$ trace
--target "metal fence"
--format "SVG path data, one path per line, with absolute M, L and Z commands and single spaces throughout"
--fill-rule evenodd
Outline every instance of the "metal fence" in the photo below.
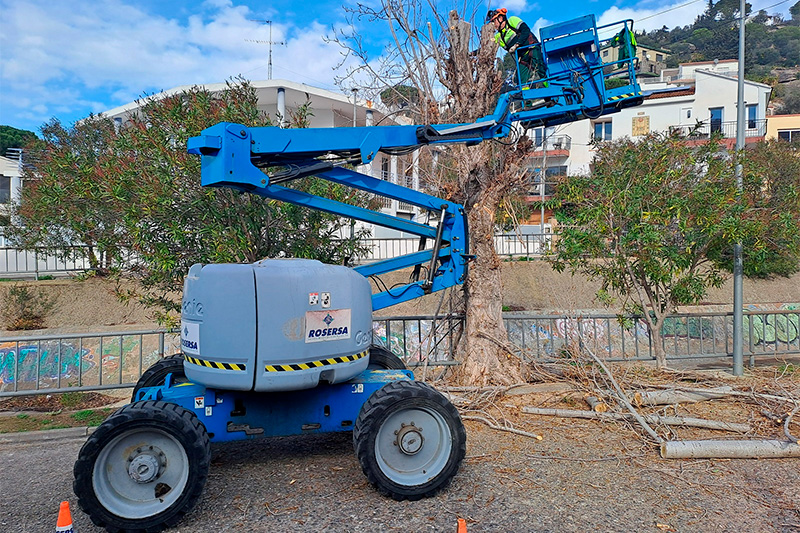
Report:
M 66 248 L 37 248 L 33 250 L 26 250 L 10 247 L 0 247 L 0 276 L 38 279 L 43 275 L 52 275 L 88 271 L 90 267 L 86 252 L 87 246 L 74 246 Z M 538 257 L 550 250 L 554 233 L 516 235 L 514 234 L 498 234 L 494 236 L 497 253 L 502 256 L 518 258 L 525 257 L 531 258 Z M 367 238 L 360 241 L 368 251 L 362 256 L 354 258 L 355 264 L 361 264 L 416 252 L 419 246 L 419 238 Z M 135 263 L 135 256 L 131 254 L 119 265 L 129 266 Z M 425 248 L 430 250 L 433 246 L 433 239 L 428 239 Z
M 548 232 L 549 224 L 545 229 L 545 233 L 539 234 L 495 234 L 494 239 L 495 249 L 499 256 L 513 258 L 538 258 L 551 251 L 554 235 Z M 366 254 L 356 258 L 354 263 L 364 263 L 391 258 L 419 251 L 419 238 L 367 238 L 360 241 L 367 250 Z M 425 249 L 432 249 L 434 243 L 432 239 L 427 239 Z
M 30 394 L 132 387 L 145 369 L 162 356 L 180 351 L 177 332 L 164 330 L 150 330 L 107 333 L 6 338 L 0 340 L 0 397 Z M 511 344 L 519 348 L 519 355 L 528 360 L 551 360 L 563 357 L 568 347 L 583 346 L 592 349 L 598 356 L 610 361 L 654 361 L 652 343 L 643 317 L 600 314 L 588 316 L 506 314 L 504 319 Z M 423 365 L 439 366 L 456 364 L 452 358 L 464 329 L 464 318 L 458 315 L 440 316 L 405 316 L 378 318 L 373 322 L 373 334 L 377 342 L 385 345 L 412 367 Z M 663 327 L 664 348 L 668 362 L 714 360 L 720 366 L 732 366 L 733 313 L 704 313 L 670 315 Z M 774 359 L 800 354 L 800 310 L 745 311 L 744 351 L 753 366 L 759 356 L 769 356 Z
M 25 250 L 9 247 L 0 247 L 0 274 L 4 275 L 33 277 L 38 280 L 41 275 L 86 271 L 90 268 L 85 246 L 72 246 L 74 247 L 56 249 L 48 248 L 36 248 L 32 250 Z

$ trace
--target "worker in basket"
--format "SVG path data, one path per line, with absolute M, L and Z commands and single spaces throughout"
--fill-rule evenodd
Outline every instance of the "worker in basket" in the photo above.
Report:
M 509 53 L 514 54 L 518 48 L 525 47 L 518 53 L 519 63 L 519 80 L 515 74 L 514 82 L 520 86 L 525 85 L 534 73 L 536 78 L 545 78 L 544 62 L 540 46 L 528 46 L 538 44 L 538 40 L 524 21 L 516 16 L 508 17 L 506 8 L 501 8 L 496 10 L 489 10 L 486 17 L 487 22 L 491 22 L 496 30 L 495 41 Z

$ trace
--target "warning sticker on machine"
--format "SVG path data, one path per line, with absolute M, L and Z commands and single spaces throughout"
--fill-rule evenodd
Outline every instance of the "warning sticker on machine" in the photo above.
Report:
M 181 342 L 182 350 L 185 354 L 194 355 L 200 355 L 199 342 L 199 323 L 181 321 Z
M 347 339 L 351 337 L 351 309 L 337 309 L 339 310 L 307 311 L 305 315 L 305 343 Z

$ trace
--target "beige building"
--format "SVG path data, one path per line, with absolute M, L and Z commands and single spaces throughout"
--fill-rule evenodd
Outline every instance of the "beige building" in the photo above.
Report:
M 772 115 L 767 117 L 766 139 L 774 139 L 778 138 L 788 141 L 800 141 L 800 114 L 790 114 L 788 115 Z

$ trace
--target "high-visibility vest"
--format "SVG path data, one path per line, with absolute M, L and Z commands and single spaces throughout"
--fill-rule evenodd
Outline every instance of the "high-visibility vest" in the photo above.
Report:
M 515 31 L 520 25 L 523 22 L 521 18 L 514 16 L 507 18 L 507 23 L 506 27 L 498 31 L 495 35 L 495 41 L 505 49 L 508 43 L 516 37 L 516 33 Z M 534 43 L 525 43 L 529 45 Z

